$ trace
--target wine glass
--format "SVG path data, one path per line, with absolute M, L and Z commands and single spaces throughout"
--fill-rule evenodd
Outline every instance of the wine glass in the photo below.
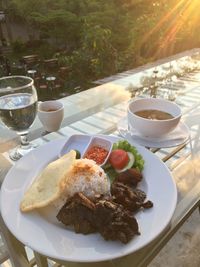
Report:
M 21 144 L 17 147 L 9 152 L 9 155 L 12 160 L 17 160 L 34 148 L 33 145 L 28 142 L 27 136 L 29 129 L 32 125 L 35 119 L 37 112 L 37 94 L 36 90 L 34 86 L 34 82 L 32 78 L 23 76 L 10 76 L 6 77 L 0 78 L 0 119 L 5 126 L 11 130 L 15 131 L 20 137 Z

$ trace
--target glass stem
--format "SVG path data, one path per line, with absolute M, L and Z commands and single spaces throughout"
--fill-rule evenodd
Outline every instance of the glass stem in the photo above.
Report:
M 24 135 L 20 135 L 20 140 L 22 148 L 23 147 L 27 147 L 29 144 L 28 137 L 27 139 L 27 134 L 22 134 Z

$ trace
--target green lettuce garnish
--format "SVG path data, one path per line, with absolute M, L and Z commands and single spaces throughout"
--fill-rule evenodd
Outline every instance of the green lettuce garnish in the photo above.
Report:
M 144 168 L 144 160 L 142 156 L 138 153 L 137 149 L 128 142 L 129 141 L 123 140 L 122 140 L 118 141 L 119 142 L 113 144 L 113 146 L 112 150 L 121 149 L 125 150 L 126 152 L 130 152 L 134 155 L 135 159 L 134 163 L 132 167 L 133 167 L 139 170 L 140 171 L 142 171 Z
M 144 169 L 144 160 L 142 156 L 139 153 L 135 147 L 131 145 L 128 141 L 124 140 L 121 140 L 116 143 L 113 144 L 113 146 L 112 150 L 121 149 L 126 150 L 124 151 L 129 152 L 133 154 L 135 158 L 135 160 L 133 164 L 132 168 L 135 168 L 141 171 Z M 113 167 L 111 166 L 109 162 L 107 162 L 103 167 L 104 170 L 107 174 L 111 182 L 112 183 L 118 174 L 117 173 Z

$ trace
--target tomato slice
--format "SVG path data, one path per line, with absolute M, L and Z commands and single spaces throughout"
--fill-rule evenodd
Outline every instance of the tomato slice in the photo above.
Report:
M 109 160 L 110 164 L 116 169 L 122 169 L 127 165 L 129 161 L 129 157 L 127 152 L 121 149 L 115 149 L 117 150 L 113 150 L 110 155 Z

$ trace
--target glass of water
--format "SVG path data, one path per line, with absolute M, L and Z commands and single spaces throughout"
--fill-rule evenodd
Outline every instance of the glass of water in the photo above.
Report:
M 7 77 L 0 78 L 0 119 L 3 125 L 9 129 L 16 132 L 20 137 L 21 144 L 14 149 L 10 151 L 9 155 L 12 160 L 17 160 L 34 148 L 33 145 L 28 142 L 27 136 L 29 129 L 32 125 L 35 119 L 37 112 L 37 92 L 34 86 L 34 82 L 32 78 L 23 76 L 9 76 Z

